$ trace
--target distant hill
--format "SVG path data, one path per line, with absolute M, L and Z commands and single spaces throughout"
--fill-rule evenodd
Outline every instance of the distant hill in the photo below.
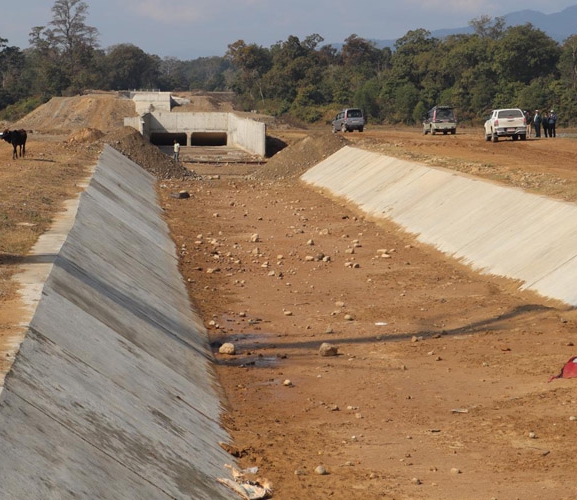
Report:
M 532 10 L 523 10 L 515 12 L 502 16 L 505 20 L 507 26 L 512 26 L 523 25 L 529 23 L 546 33 L 548 36 L 560 43 L 570 36 L 577 33 L 577 4 L 557 13 L 545 14 Z M 438 38 L 442 38 L 456 34 L 469 34 L 475 31 L 470 27 L 462 27 L 464 28 L 446 29 L 442 29 L 431 31 L 431 36 Z M 378 48 L 388 47 L 393 48 L 396 40 L 373 40 Z

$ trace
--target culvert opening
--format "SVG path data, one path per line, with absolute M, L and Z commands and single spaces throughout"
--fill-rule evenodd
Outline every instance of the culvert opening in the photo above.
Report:
M 153 145 L 160 146 L 164 146 L 173 145 L 175 140 L 182 146 L 185 146 L 187 143 L 187 138 L 185 133 L 152 133 L 150 137 L 150 141 Z
M 191 146 L 227 146 L 227 134 L 223 132 L 194 132 L 191 137 Z

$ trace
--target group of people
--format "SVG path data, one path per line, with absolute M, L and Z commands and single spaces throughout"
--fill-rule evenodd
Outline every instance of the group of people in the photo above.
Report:
M 533 117 L 527 110 L 525 113 L 527 124 L 527 136 L 531 137 L 531 130 L 534 130 L 535 138 L 540 138 L 542 128 L 544 137 L 556 137 L 556 128 L 557 116 L 553 110 L 541 113 L 539 110 L 535 110 Z

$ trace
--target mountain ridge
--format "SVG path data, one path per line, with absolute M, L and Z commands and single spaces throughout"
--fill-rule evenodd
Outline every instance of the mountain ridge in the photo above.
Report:
M 541 30 L 554 40 L 560 43 L 572 35 L 577 34 L 577 4 L 567 7 L 560 12 L 549 14 L 545 14 L 539 11 L 528 9 L 513 12 L 500 17 L 504 18 L 506 27 L 512 26 L 523 25 L 529 23 L 533 25 L 533 27 Z M 470 34 L 474 33 L 474 29 L 469 26 L 466 27 L 441 29 L 430 31 L 432 37 L 441 38 L 457 34 Z M 387 47 L 394 48 L 397 39 L 373 39 L 373 41 L 379 49 Z

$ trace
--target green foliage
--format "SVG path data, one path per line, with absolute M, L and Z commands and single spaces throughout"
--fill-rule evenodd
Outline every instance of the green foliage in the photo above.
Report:
M 0 111 L 0 120 L 10 121 L 11 122 L 16 121 L 29 113 L 45 102 L 40 98 L 36 96 L 27 98 L 6 107 Z
M 172 57 L 161 59 L 131 44 L 121 44 L 102 50 L 98 47 L 98 30 L 87 24 L 88 4 L 81 0 L 55 0 L 52 10 L 53 17 L 43 26 L 31 27 L 30 48 L 25 51 L 9 46 L 9 41 L 0 37 L 0 108 L 6 116 L 15 117 L 31 106 L 57 95 L 70 95 L 91 88 L 110 90 L 153 88 L 164 90 L 186 90 L 235 91 L 238 109 L 267 112 L 276 116 L 284 115 L 303 122 L 326 121 L 339 109 L 350 106 L 361 107 L 372 123 L 417 123 L 431 106 L 447 103 L 457 108 L 459 119 L 478 121 L 494 107 L 556 108 L 561 125 L 577 120 L 577 35 L 568 38 L 561 46 L 541 31 L 530 25 L 506 27 L 504 19 L 483 16 L 470 22 L 475 33 L 436 38 L 424 29 L 411 30 L 397 40 L 394 50 L 377 48 L 373 42 L 353 34 L 345 39 L 341 49 L 325 45 L 320 35 L 314 33 L 303 40 L 291 35 L 267 48 L 241 40 L 231 43 L 223 57 L 211 57 L 185 61 Z

